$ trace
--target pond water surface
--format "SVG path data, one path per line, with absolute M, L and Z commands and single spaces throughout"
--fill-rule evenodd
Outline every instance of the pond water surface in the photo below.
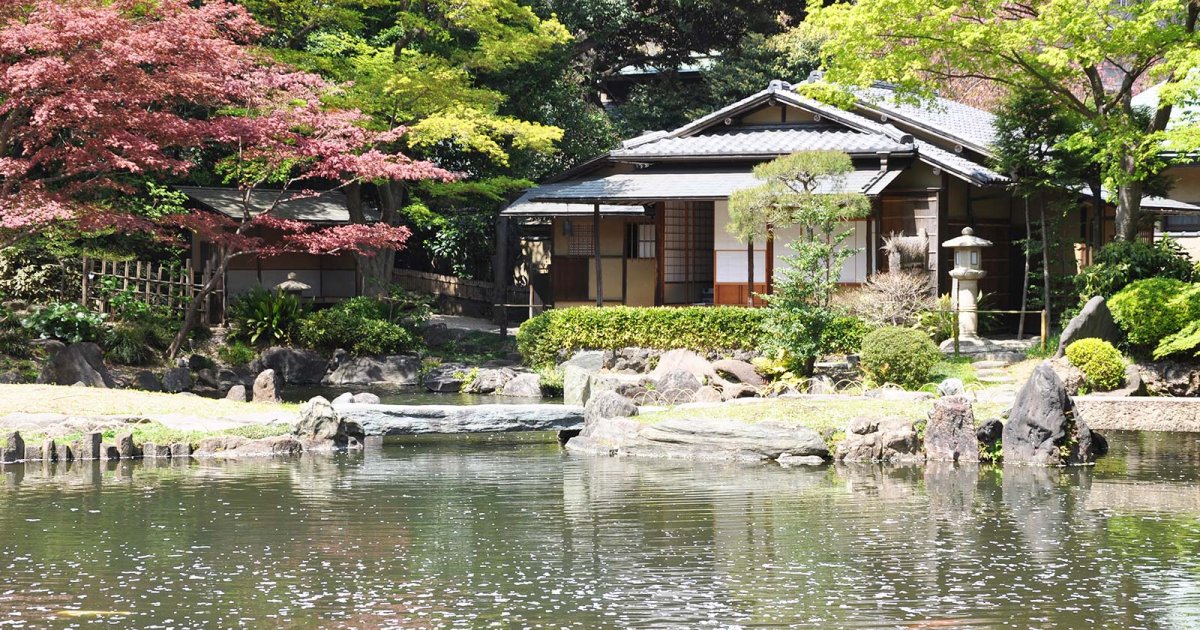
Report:
M 414 440 L 363 455 L 256 462 L 168 464 L 138 463 L 5 467 L 0 500 L 0 626 L 34 627 L 106 624 L 116 627 L 729 627 L 1200 627 L 1200 434 L 1111 434 L 1111 455 L 1094 469 L 836 467 L 793 469 L 580 457 L 565 454 L 546 436 Z

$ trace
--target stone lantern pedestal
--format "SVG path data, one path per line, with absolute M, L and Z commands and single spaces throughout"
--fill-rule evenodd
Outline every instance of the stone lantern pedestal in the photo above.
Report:
M 954 302 L 958 311 L 957 323 L 959 349 L 969 351 L 983 351 L 994 345 L 978 336 L 978 310 L 979 280 L 986 276 L 987 272 L 982 267 L 982 249 L 994 245 L 991 241 L 974 236 L 973 228 L 967 227 L 962 230 L 962 235 L 944 242 L 942 246 L 954 250 L 954 266 L 948 273 L 955 281 Z M 952 337 L 941 344 L 943 350 L 953 350 L 955 345 Z

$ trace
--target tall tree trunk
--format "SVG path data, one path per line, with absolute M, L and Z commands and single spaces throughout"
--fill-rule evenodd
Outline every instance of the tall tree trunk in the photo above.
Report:
M 392 282 L 392 271 L 395 265 L 396 251 L 391 249 L 382 249 L 373 256 L 356 256 L 363 283 L 362 289 L 364 295 L 382 297 L 388 293 Z M 404 207 L 407 197 L 407 189 L 402 182 L 391 181 L 378 186 L 380 206 L 380 221 L 393 226 L 399 224 L 400 211 Z M 366 223 L 366 218 L 362 206 L 361 187 L 357 191 L 347 186 L 347 196 L 350 207 L 352 221 Z
M 1032 233 L 1029 210 L 1029 198 L 1025 195 L 1024 202 L 1024 218 L 1026 230 L 1026 237 L 1024 247 L 1024 272 L 1022 288 L 1021 306 L 1019 310 L 1024 311 L 1027 309 L 1030 278 L 1031 271 L 1030 248 L 1032 244 Z M 1019 318 L 1018 340 L 1023 339 L 1026 319 L 1026 315 L 1023 311 Z
M 1116 211 L 1115 224 L 1116 229 L 1115 238 L 1121 240 L 1132 241 L 1137 238 L 1142 196 L 1144 186 L 1142 182 L 1130 180 L 1118 188 L 1118 203 Z M 1134 159 L 1131 155 L 1121 157 L 1121 166 L 1127 178 L 1131 178 L 1136 170 Z

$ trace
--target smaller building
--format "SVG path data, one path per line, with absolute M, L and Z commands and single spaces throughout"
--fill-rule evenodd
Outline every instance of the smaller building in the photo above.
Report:
M 289 274 L 295 274 L 295 279 L 310 287 L 300 295 L 313 303 L 330 303 L 362 294 L 362 279 L 356 258 L 350 254 L 319 255 L 303 253 L 286 253 L 271 256 L 243 255 L 232 259 L 224 281 L 225 296 L 232 298 L 258 287 L 269 289 L 288 279 Z M 345 195 L 339 191 L 328 191 L 314 197 L 306 196 L 283 201 L 271 213 L 278 218 L 305 222 L 320 227 L 348 224 L 351 218 Z M 243 191 L 231 188 L 179 186 L 178 190 L 187 195 L 190 205 L 198 210 L 219 213 L 236 220 L 243 218 Z M 278 200 L 281 190 L 253 190 L 250 200 L 251 215 L 260 214 Z M 213 243 L 196 241 L 191 248 L 192 268 L 202 269 L 213 256 Z M 269 243 L 280 238 L 281 234 L 268 231 L 256 232 Z M 298 196 L 297 192 L 282 192 L 289 197 Z M 369 216 L 378 216 L 369 210 Z

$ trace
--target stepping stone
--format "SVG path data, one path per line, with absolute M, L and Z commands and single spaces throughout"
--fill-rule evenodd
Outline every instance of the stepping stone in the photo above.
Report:
M 971 364 L 975 369 L 986 369 L 1006 367 L 1009 363 L 1004 361 L 992 360 L 979 360 L 981 361 L 976 361 Z

